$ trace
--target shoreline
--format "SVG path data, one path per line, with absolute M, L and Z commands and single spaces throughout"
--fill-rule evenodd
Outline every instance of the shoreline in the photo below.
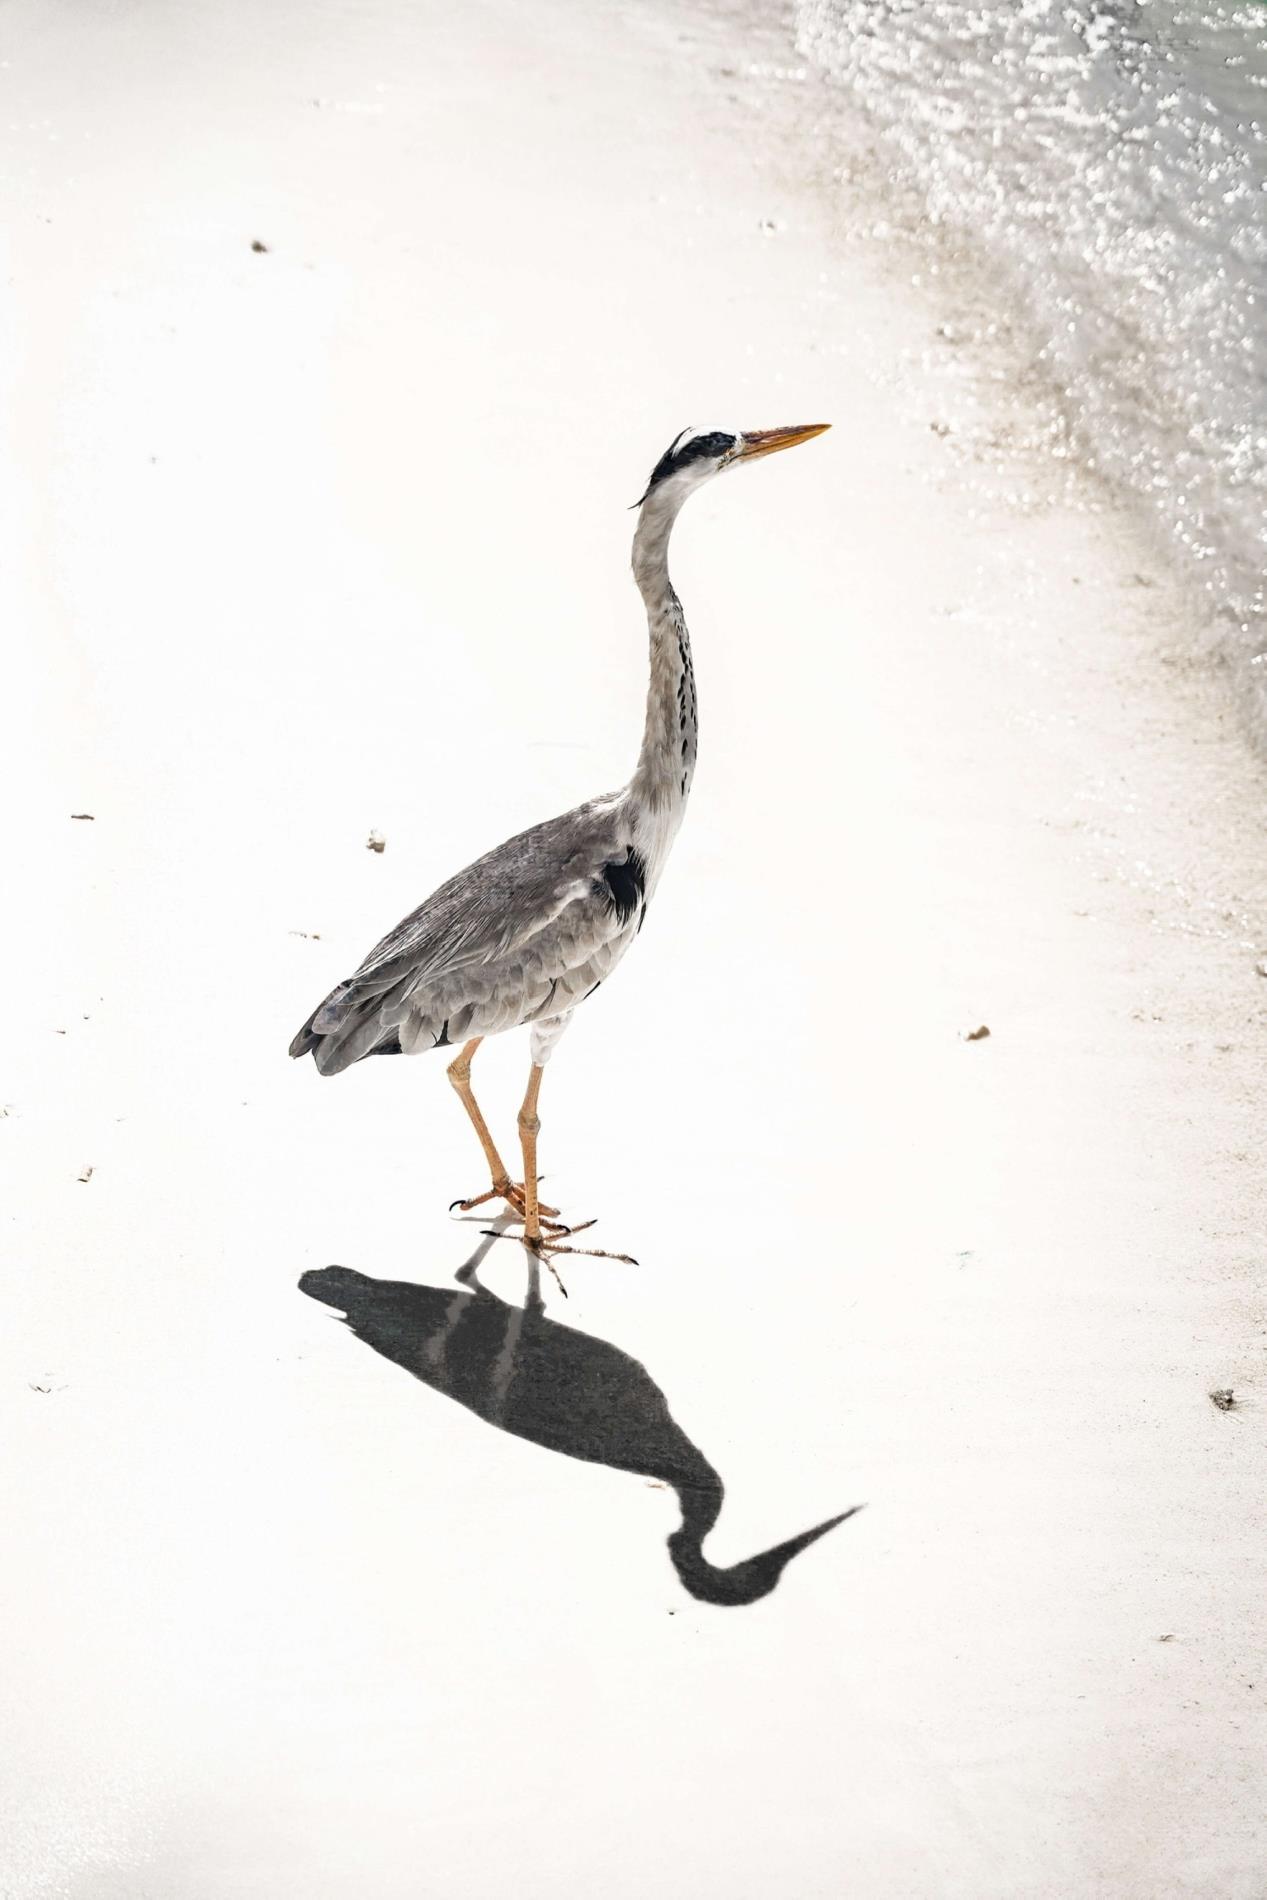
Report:
M 1139 523 L 1143 536 L 1179 583 L 1190 615 L 1201 623 L 1191 654 L 1219 660 L 1234 680 L 1245 727 L 1257 755 L 1263 754 L 1262 689 L 1254 668 L 1262 617 L 1260 521 L 1238 503 L 1231 469 L 1227 386 L 1203 387 L 1211 441 L 1203 480 L 1176 408 L 1185 402 L 1167 346 L 1193 345 L 1193 254 L 1171 265 L 1165 294 L 1131 270 L 1131 220 L 1110 206 L 1141 191 L 1141 178 L 1128 161 L 1106 188 L 1092 259 L 1057 242 L 1061 270 L 1050 276 L 1027 245 L 1027 219 L 1008 216 L 1019 195 L 1074 189 L 1078 164 L 1095 166 L 1094 142 L 1049 176 L 1032 148 L 1027 162 L 999 153 L 1003 177 L 988 189 L 989 167 L 956 135 L 902 136 L 915 67 L 904 59 L 898 31 L 888 88 L 863 57 L 852 82 L 832 64 L 831 6 L 798 0 L 793 33 L 798 51 L 853 125 L 877 201 L 883 200 L 902 242 L 933 268 L 975 282 L 975 342 L 980 352 L 999 334 L 1032 391 L 1043 398 L 1037 447 L 1047 462 L 1070 457 Z M 1147 113 L 1164 67 L 1196 111 L 1201 98 L 1196 40 L 1173 16 L 1140 27 L 1152 83 L 1137 72 L 1135 106 Z M 1212 361 L 1248 350 L 1257 290 L 1240 279 L 1227 290 L 1237 342 L 1213 333 L 1205 341 Z M 1072 52 L 1092 16 L 1074 11 L 1064 20 L 1066 75 L 1087 111 L 1094 86 L 1088 30 L 1082 64 Z M 1229 50 L 1237 25 L 1207 17 L 1205 27 L 1230 38 L 1200 48 L 1207 69 L 1230 71 L 1253 63 L 1248 47 Z M 1157 214 L 1182 250 L 1175 193 L 1202 191 L 1203 179 L 1191 171 L 1166 177 Z M 1252 178 L 1254 163 L 1230 128 L 1233 167 Z M 1224 232 L 1226 248 L 1236 254 L 1252 239 L 1248 225 Z M 994 56 L 1012 68 L 1003 85 L 1019 86 L 1017 45 Z M 1127 107 L 1121 95 L 1099 101 L 1109 122 Z M 952 119 L 966 104 L 966 81 L 946 103 Z M 953 76 L 925 68 L 924 85 L 934 91 Z M 1255 137 L 1252 82 L 1241 104 Z M 1256 402 L 1252 383 L 1238 393 L 1242 415 Z M 1083 201 L 1069 208 L 1075 222 L 1094 214 Z M 1106 62 L 1124 84 L 1124 68 L 1109 54 Z M 1066 327 L 1081 339 L 1078 348 L 1062 343 Z M 946 180 L 962 169 L 962 196 Z M 1215 147 L 1230 133 L 1227 126 L 1210 134 Z M 1038 113 L 1057 104 L 1049 90 Z M 1211 111 L 1235 110 L 1225 98 Z M 1186 464 L 1182 479 L 1167 465 Z M 989 24 L 1002 31 L 1003 10 Z M 1193 438 L 1203 428 L 1190 414 Z
M 1256 762 L 1216 671 L 1184 655 L 1184 607 L 1129 520 L 1065 466 L 1047 488 L 1042 429 L 1005 352 L 975 354 L 979 284 L 926 280 L 834 179 L 840 134 L 778 27 L 684 0 L 619 14 L 482 0 L 455 18 L 399 5 L 140 17 L 133 33 L 19 0 L 28 106 L 95 155 L 91 169 L 42 147 L 17 191 L 14 256 L 24 368 L 15 447 L 39 500 L 29 561 L 7 577 L 35 714 L 12 738 L 19 787 L 2 822 L 26 885 L 5 1149 L 20 1183 L 4 1393 L 13 1461 L 12 1758 L 29 1764 L 1 1819 L 13 1900 L 416 1899 L 420 1866 L 448 1899 L 665 1894 L 999 1900 L 1255 1900 L 1263 1866 L 1257 1568 L 1264 1530 L 1262 1258 L 1267 915 Z M 613 783 L 635 755 L 646 645 L 627 557 L 635 481 L 681 425 L 763 427 L 821 419 L 831 435 L 704 492 L 677 529 L 672 569 L 692 631 L 703 724 L 693 801 L 638 952 L 559 1046 L 540 1109 L 549 1197 L 643 1265 L 578 1262 L 551 1320 L 614 1345 L 645 1371 L 726 1491 L 706 1556 L 723 1567 L 863 1502 L 754 1608 L 718 1610 L 681 1591 L 664 1545 L 678 1518 L 662 1485 L 545 1450 L 389 1366 L 296 1285 L 324 1268 L 448 1288 L 476 1240 L 445 1212 L 480 1170 L 439 1065 L 383 1061 L 323 1084 L 284 1055 L 303 1014 L 422 893 L 502 835 Z M 495 1133 L 511 1132 L 527 1052 L 507 1037 L 481 1051 L 478 1088 Z M 523 1301 L 522 1260 L 505 1244 L 479 1270 L 499 1300 Z
M 1091 550 L 1084 564 L 1113 570 L 1129 628 L 1104 655 L 1101 670 L 1129 682 L 1152 702 L 1140 726 L 1169 721 L 1183 738 L 1192 720 L 1220 752 L 1219 783 L 1210 783 L 1208 820 L 1227 821 L 1225 780 L 1243 770 L 1245 787 L 1267 789 L 1267 761 L 1259 751 L 1250 715 L 1238 692 L 1236 661 L 1218 652 L 1219 609 L 1183 565 L 1139 495 L 1075 454 L 1057 390 L 1041 360 L 1042 334 L 1029 316 L 990 309 L 990 257 L 962 230 L 919 228 L 919 192 L 910 182 L 885 176 L 882 135 L 831 76 L 798 52 L 789 21 L 787 50 L 802 62 L 776 75 L 763 69 L 758 84 L 773 88 L 781 108 L 782 183 L 794 193 L 798 177 L 812 192 L 839 266 L 849 257 L 908 314 L 906 347 L 872 375 L 895 394 L 895 425 L 908 431 L 905 451 L 915 480 L 945 496 L 967 493 L 966 516 L 988 537 L 1011 524 L 1041 540 L 1037 522 L 1066 522 Z M 1228 866 L 1202 866 L 1211 886 L 1192 889 L 1190 907 L 1230 928 L 1239 947 L 1259 952 L 1267 938 L 1263 874 L 1259 869 L 1254 796 L 1230 827 Z M 1040 681 L 1045 667 L 1059 673 L 1059 655 L 1036 650 L 1029 663 Z M 1035 629 L 1032 580 L 1022 558 L 1026 624 Z M 931 455 L 919 437 L 925 425 L 938 443 Z M 1058 641 L 1067 601 L 1053 606 Z M 1077 676 L 1066 674 L 1060 684 L 1076 693 Z M 1231 896 L 1228 883 L 1238 881 L 1246 896 Z M 742 23 L 743 0 L 732 13 Z

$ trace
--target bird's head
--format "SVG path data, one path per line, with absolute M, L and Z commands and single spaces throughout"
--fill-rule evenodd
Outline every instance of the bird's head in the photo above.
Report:
M 812 439 L 829 429 L 828 423 L 741 432 L 685 430 L 678 435 L 654 468 L 638 506 L 654 498 L 668 502 L 674 512 L 695 488 L 723 471 Z

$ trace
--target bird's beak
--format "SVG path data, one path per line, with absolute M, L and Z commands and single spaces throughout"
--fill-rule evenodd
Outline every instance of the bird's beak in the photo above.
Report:
M 803 443 L 825 432 L 832 425 L 814 424 L 746 432 L 741 436 L 733 460 L 753 459 Z

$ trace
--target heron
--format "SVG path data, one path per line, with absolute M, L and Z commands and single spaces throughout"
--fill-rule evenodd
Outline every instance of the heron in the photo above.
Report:
M 577 1008 L 607 980 L 639 934 L 685 811 L 696 766 L 698 727 L 696 682 L 686 621 L 668 572 L 668 547 L 674 524 L 687 498 L 719 474 L 806 442 L 831 426 L 816 424 L 750 431 L 682 431 L 657 462 L 639 502 L 631 566 L 646 609 L 651 649 L 642 747 L 628 784 L 517 834 L 448 880 L 385 936 L 312 1012 L 289 1046 L 292 1058 L 311 1054 L 321 1075 L 335 1075 L 368 1056 L 458 1048 L 446 1071 L 481 1145 L 492 1180 L 488 1191 L 451 1204 L 463 1214 L 494 1201 L 505 1204 L 525 1246 L 559 1277 L 553 1258 L 566 1253 L 631 1261 L 628 1255 L 564 1244 L 595 1222 L 566 1225 L 538 1194 L 539 1099 L 545 1067 Z M 518 1118 L 523 1180 L 513 1181 L 472 1090 L 471 1061 L 485 1038 L 524 1026 L 530 1029 L 530 1075 Z

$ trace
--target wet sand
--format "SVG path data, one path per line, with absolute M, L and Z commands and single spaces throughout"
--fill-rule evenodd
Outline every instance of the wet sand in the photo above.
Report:
M 5 1342 L 5 1892 L 18 1900 L 304 1900 L 673 1895 L 1256 1900 L 1262 1889 L 1262 1114 L 1267 924 L 1257 766 L 1213 676 L 1185 662 L 1184 604 L 1128 513 L 1038 452 L 1042 421 L 1009 356 L 972 346 L 990 286 L 924 276 L 839 182 L 837 109 L 771 28 L 726 10 L 377 4 L 357 9 L 12 9 L 10 442 L 4 604 L 18 659 L 2 715 L 11 890 Z M 694 636 L 703 733 L 693 806 L 636 953 L 576 1021 L 550 1067 L 540 1113 L 550 1196 L 641 1265 L 578 1261 L 532 1305 L 521 1250 L 454 1221 L 447 1204 L 482 1185 L 480 1157 L 436 1061 L 370 1063 L 330 1084 L 284 1050 L 318 997 L 441 878 L 519 826 L 622 779 L 638 745 L 646 638 L 627 564 L 631 500 L 675 430 L 821 420 L 831 435 L 706 490 L 679 524 L 673 570 Z M 480 1053 L 476 1086 L 507 1144 L 528 1058 L 513 1037 Z M 751 1559 L 860 1504 L 781 1572 Z

